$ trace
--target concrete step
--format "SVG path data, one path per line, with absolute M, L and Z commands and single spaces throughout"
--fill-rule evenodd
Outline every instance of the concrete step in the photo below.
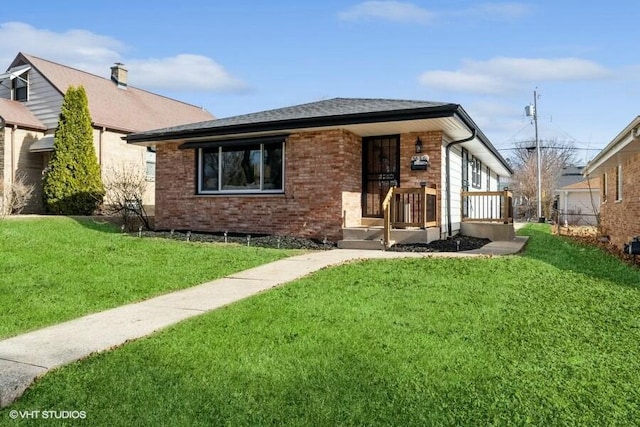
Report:
M 440 239 L 440 229 L 436 227 L 424 229 L 392 229 L 390 238 L 398 244 L 403 243 L 407 244 L 414 243 L 428 243 Z M 380 227 L 352 227 L 348 228 L 343 228 L 343 240 L 348 241 L 356 241 L 360 240 L 365 241 L 369 240 L 379 242 L 383 237 L 383 229 Z
M 360 219 L 360 223 L 362 227 L 383 227 L 385 221 L 381 218 L 371 218 L 365 217 Z
M 337 243 L 338 248 L 343 249 L 348 249 L 371 250 L 383 250 L 384 248 L 380 240 L 359 240 L 353 239 L 351 240 L 342 240 Z M 392 244 L 395 242 L 391 242 L 391 246 Z
M 349 228 L 343 228 L 343 240 L 380 240 L 383 236 L 383 227 L 351 227 Z

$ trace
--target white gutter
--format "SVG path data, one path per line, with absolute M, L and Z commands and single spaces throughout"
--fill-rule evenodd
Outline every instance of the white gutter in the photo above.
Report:
M 584 169 L 583 175 L 587 177 L 593 173 L 626 147 L 640 137 L 640 116 L 638 116 L 622 131 L 599 153 L 588 163 Z

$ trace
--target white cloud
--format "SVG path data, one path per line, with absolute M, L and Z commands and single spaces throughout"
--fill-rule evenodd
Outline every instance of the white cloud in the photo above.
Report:
M 484 61 L 465 61 L 461 69 L 454 71 L 438 70 L 428 71 L 422 74 L 419 78 L 420 83 L 425 86 L 452 91 L 490 94 L 505 93 L 509 92 L 523 84 L 557 81 L 576 81 L 605 79 L 613 76 L 612 72 L 596 62 L 578 58 L 558 58 L 554 59 L 536 58 L 515 58 L 499 57 Z
M 429 10 L 409 2 L 391 1 L 365 1 L 339 13 L 338 17 L 342 20 L 352 21 L 365 20 L 381 20 L 406 23 L 429 24 L 434 23 L 435 16 L 470 19 L 468 17 L 480 18 L 486 20 L 494 20 L 509 21 L 519 19 L 529 14 L 532 9 L 528 4 L 514 2 L 500 3 L 483 3 L 467 9 L 443 10 L 437 12 Z
M 434 13 L 408 2 L 388 1 L 365 1 L 345 11 L 339 13 L 338 17 L 343 20 L 351 21 L 364 20 L 384 20 L 398 22 L 424 24 L 431 23 L 435 15 Z
M 132 84 L 136 85 L 136 81 L 140 82 L 138 86 L 176 90 L 200 90 L 222 92 L 245 90 L 247 85 L 227 72 L 224 68 L 213 60 L 205 56 L 189 54 L 181 54 L 176 56 L 158 59 L 134 60 L 130 61 L 125 65 L 128 69 Z
M 110 37 L 98 35 L 85 30 L 74 29 L 59 33 L 44 29 L 39 29 L 25 23 L 17 22 L 5 22 L 0 25 L 0 54 L 1 66 L 7 67 L 19 52 L 25 53 L 40 57 L 95 73 L 109 71 L 109 68 L 102 64 L 112 64 L 120 59 L 120 53 L 126 49 L 123 43 Z
M 489 3 L 481 4 L 469 10 L 469 13 L 476 14 L 488 19 L 501 20 L 513 20 L 521 18 L 527 15 L 531 12 L 531 7 L 527 4 L 511 2 L 512 3 Z
M 39 29 L 25 23 L 17 22 L 0 23 L 0 67 L 8 67 L 19 51 L 108 78 L 111 66 L 116 62 L 123 62 L 129 71 L 129 80 L 133 86 L 147 89 L 164 90 L 178 90 L 224 92 L 244 90 L 247 85 L 226 71 L 223 67 L 212 59 L 203 55 L 184 54 L 158 59 L 140 59 L 124 57 L 128 47 L 119 40 L 80 29 L 74 29 L 59 33 L 45 29 Z

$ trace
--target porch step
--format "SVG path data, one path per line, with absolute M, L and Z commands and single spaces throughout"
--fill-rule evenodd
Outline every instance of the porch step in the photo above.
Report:
M 358 249 L 379 250 L 383 249 L 381 242 L 383 235 L 383 227 L 352 227 L 350 228 L 343 228 L 343 240 L 338 242 L 338 247 L 345 249 Z M 395 229 L 391 230 L 391 241 L 389 245 L 405 243 L 427 243 L 440 239 L 440 231 L 438 227 L 424 229 Z
M 372 218 L 364 217 L 360 219 L 360 223 L 362 227 L 383 227 L 385 221 L 381 218 Z
M 351 227 L 342 229 L 343 235 L 343 240 L 376 240 L 378 241 L 383 238 L 383 226 L 376 227 L 366 226 L 360 227 Z
M 339 249 L 348 249 L 371 250 L 383 250 L 384 248 L 380 240 L 357 240 L 344 240 L 338 241 L 337 245 Z M 392 245 L 396 242 L 391 242 L 390 245 Z

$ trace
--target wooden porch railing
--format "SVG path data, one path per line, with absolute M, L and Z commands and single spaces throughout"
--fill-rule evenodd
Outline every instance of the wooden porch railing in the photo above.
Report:
M 464 191 L 461 193 L 462 203 L 462 222 L 468 222 L 472 221 L 479 222 L 501 222 L 505 224 L 513 223 L 513 197 L 512 192 L 508 190 L 502 191 L 476 192 Z
M 428 227 L 434 227 L 438 225 L 437 218 L 437 189 L 429 187 L 423 186 L 419 188 L 405 188 L 391 187 L 388 192 L 382 204 L 382 208 L 384 216 L 384 229 L 383 236 L 385 248 L 388 247 L 391 237 L 391 229 L 398 228 L 418 227 L 424 229 Z

